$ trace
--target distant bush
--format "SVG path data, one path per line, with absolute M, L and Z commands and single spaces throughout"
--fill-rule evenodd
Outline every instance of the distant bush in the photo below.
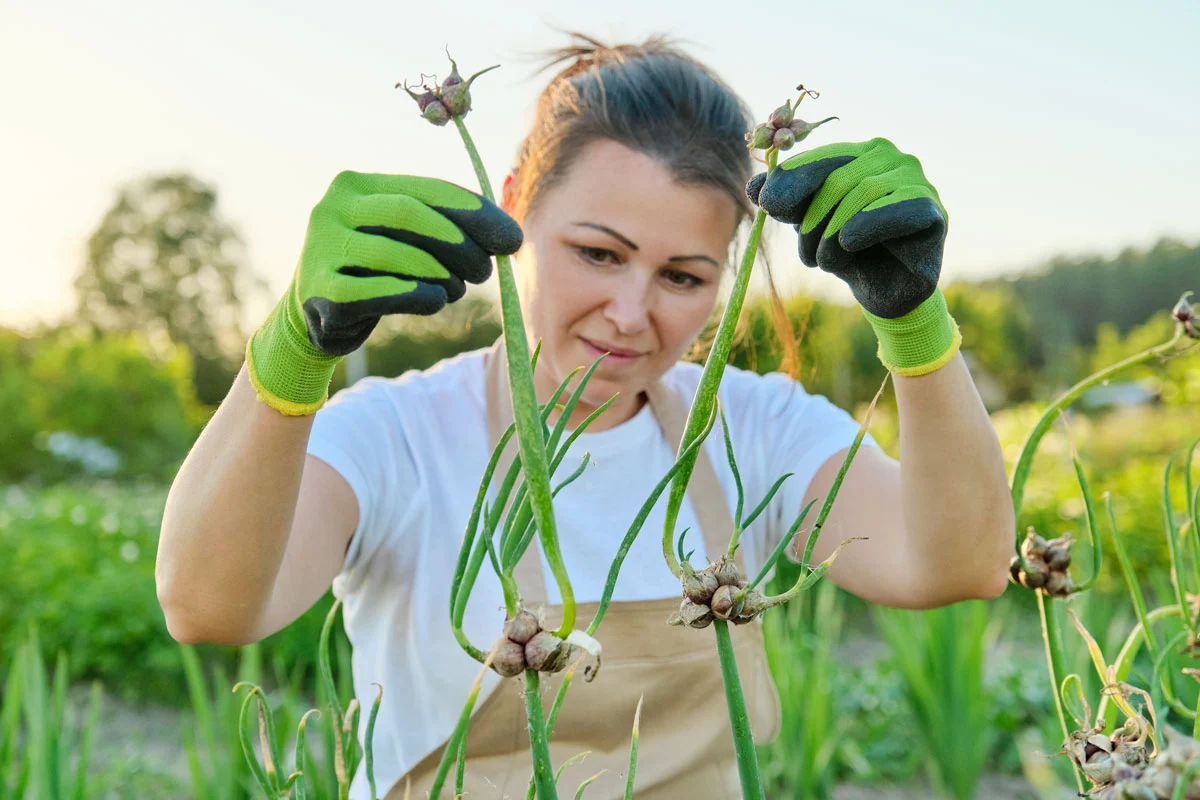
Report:
M 11 331 L 0 331 L 0 419 L 4 420 L 5 436 L 0 448 L 0 474 L 10 483 L 35 477 L 46 483 L 94 473 L 124 478 L 143 477 L 169 481 L 188 452 L 207 415 L 192 391 L 190 358 L 186 350 L 171 345 L 160 352 L 152 349 L 141 334 L 109 334 L 89 338 L 63 332 L 37 337 L 23 337 Z
M 154 566 L 166 490 L 161 485 L 144 482 L 120 486 L 110 481 L 98 481 L 92 486 L 60 485 L 45 489 L 11 486 L 0 492 L 0 672 L 10 662 L 12 653 L 31 625 L 36 625 L 44 654 L 51 658 L 60 648 L 68 656 L 72 681 L 99 677 L 109 690 L 129 700 L 152 700 L 185 706 L 187 697 L 179 645 L 169 635 L 156 593 Z M 332 601 L 330 593 L 287 629 L 263 641 L 268 664 L 275 655 L 309 685 L 315 683 L 315 658 L 320 627 Z M 205 660 L 233 672 L 237 648 L 204 645 L 196 648 Z M 338 626 L 336 636 L 345 635 Z

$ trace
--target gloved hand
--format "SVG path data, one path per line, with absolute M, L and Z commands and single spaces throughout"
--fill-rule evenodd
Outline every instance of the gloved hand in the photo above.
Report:
M 334 367 L 340 359 L 363 344 L 385 313 L 430 315 L 465 295 L 465 281 L 481 283 L 490 276 L 492 255 L 513 253 L 521 246 L 523 235 L 517 223 L 494 203 L 454 184 L 432 178 L 348 172 L 339 173 L 311 214 L 301 257 L 287 292 L 247 344 L 246 358 L 249 377 L 261 400 L 286 415 L 311 415 L 325 403 Z
M 768 173 L 758 174 L 746 185 L 749 198 L 773 218 L 794 225 L 799 234 L 799 256 L 808 267 L 818 267 L 845 280 L 880 340 L 879 357 L 888 369 L 900 375 L 920 375 L 938 369 L 950 360 L 961 344 L 961 336 L 937 287 L 948 220 L 935 188 L 926 179 L 917 158 L 902 153 L 887 139 L 876 138 L 864 143 L 839 143 L 819 147 L 790 157 Z

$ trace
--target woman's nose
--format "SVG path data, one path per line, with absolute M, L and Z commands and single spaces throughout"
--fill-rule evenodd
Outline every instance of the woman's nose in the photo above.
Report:
M 635 336 L 649 327 L 650 315 L 648 286 L 645 281 L 627 274 L 612 287 L 612 293 L 604 308 L 604 315 L 621 336 Z

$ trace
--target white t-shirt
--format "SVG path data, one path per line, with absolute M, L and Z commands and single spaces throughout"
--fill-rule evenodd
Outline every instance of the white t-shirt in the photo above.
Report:
M 373 736 L 375 780 L 381 792 L 449 738 L 480 665 L 464 653 L 452 635 L 449 619 L 449 589 L 462 538 L 490 453 L 485 404 L 483 348 L 445 360 L 431 369 L 390 379 L 369 377 L 338 393 L 316 414 L 307 451 L 336 469 L 356 493 L 360 519 L 333 590 L 342 601 L 345 627 L 353 649 L 353 683 L 363 708 L 359 728 L 361 742 L 378 682 L 384 693 Z M 781 373 L 765 376 L 727 366 L 719 393 L 730 429 L 745 494 L 745 509 L 754 509 L 781 474 L 795 473 L 741 539 L 747 570 L 753 575 L 800 511 L 807 487 L 819 467 L 839 450 L 850 446 L 860 426 L 848 413 Z M 578 602 L 598 601 L 616 548 L 650 491 L 675 462 L 672 450 L 647 404 L 633 418 L 609 430 L 581 434 L 561 464 L 552 485 L 571 474 L 588 451 L 591 462 L 582 476 L 556 496 L 555 513 L 563 557 Z M 661 556 L 661 534 L 666 501 L 660 497 L 624 563 L 612 599 L 626 601 L 680 596 L 680 588 Z M 463 630 L 475 645 L 486 650 L 499 634 L 504 620 L 503 594 L 498 580 L 485 560 L 467 607 Z M 737 495 L 718 422 L 704 444 L 732 511 Z M 680 361 L 663 378 L 689 404 L 702 374 L 700 366 Z M 557 586 L 544 557 L 542 563 L 549 603 L 561 602 Z M 355 800 L 368 797 L 365 770 L 359 767 L 350 792 Z M 681 509 L 677 529 L 699 529 L 689 500 Z M 689 533 L 685 547 L 696 550 L 692 563 L 706 564 L 702 537 Z M 479 704 L 501 680 L 490 670 L 485 676 Z M 811 527 L 818 503 L 804 526 Z M 863 445 L 878 446 L 868 434 Z

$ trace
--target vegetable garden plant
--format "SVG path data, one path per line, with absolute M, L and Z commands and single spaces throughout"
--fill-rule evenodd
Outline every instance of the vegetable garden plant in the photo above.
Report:
M 722 414 L 716 396 L 751 275 L 767 213 L 759 209 L 692 406 L 676 462 L 647 497 L 612 560 L 605 589 L 593 618 L 581 626 L 557 539 L 552 497 L 583 474 L 589 458 L 552 488 L 552 481 L 571 443 L 610 405 L 610 399 L 564 439 L 566 423 L 600 359 L 584 372 L 576 389 L 558 406 L 575 371 L 544 405 L 538 405 L 532 379 L 538 351 L 529 349 L 509 258 L 497 256 L 503 326 L 515 422 L 502 436 L 481 479 L 452 582 L 449 621 L 464 651 L 482 664 L 440 763 L 430 797 L 461 795 L 467 730 L 486 669 L 523 681 L 533 768 L 527 797 L 557 798 L 562 765 L 550 764 L 548 745 L 557 715 L 580 664 L 584 680 L 598 679 L 602 654 L 600 628 L 623 561 L 655 503 L 668 493 L 661 552 L 681 584 L 680 612 L 664 623 L 714 631 L 744 798 L 763 798 L 764 793 L 728 626 L 746 624 L 818 583 L 848 539 L 823 563 L 809 564 L 815 542 L 868 426 L 884 380 L 807 536 L 797 583 L 779 595 L 764 595 L 759 587 L 807 518 L 812 502 L 803 509 L 756 576 L 741 575 L 733 563 L 740 535 L 762 512 L 788 476 L 783 477 L 747 512 L 732 442 L 724 425 L 725 449 L 737 487 L 737 502 L 727 550 L 703 568 L 691 563 L 676 522 L 698 450 Z M 1090 588 L 1100 570 L 1102 550 L 1094 502 L 1076 452 L 1071 455 L 1084 499 L 1092 554 L 1088 578 L 1077 584 L 1070 574 L 1073 537 L 1067 534 L 1048 540 L 1032 529 L 1016 535 L 1012 580 L 1035 593 L 1063 741 L 1080 792 L 1103 799 L 1200 800 L 1200 713 L 1181 699 L 1184 679 L 1200 677 L 1200 668 L 1190 667 L 1200 654 L 1200 492 L 1190 469 L 1200 438 L 1189 447 L 1182 466 L 1187 510 L 1179 525 L 1169 495 L 1176 454 L 1167 461 L 1162 488 L 1164 528 L 1172 559 L 1173 601 L 1150 610 L 1125 553 L 1109 494 L 1105 497 L 1113 544 L 1139 620 L 1115 658 L 1108 659 L 1068 606 L 1072 597 Z M 288 770 L 279 736 L 286 734 L 254 680 L 238 681 L 232 692 L 244 691 L 238 724 L 241 748 L 254 781 L 268 797 L 348 797 L 350 777 L 362 759 L 372 798 L 377 797 L 373 771 L 372 730 L 385 690 L 377 686 L 361 750 L 355 737 L 361 708 L 356 698 L 342 708 L 329 657 L 330 637 L 338 607 L 336 602 L 327 617 L 320 641 L 319 672 L 325 711 L 311 710 L 297 724 Z M 1057 417 L 1089 388 L 1133 365 L 1195 351 L 1200 328 L 1187 292 L 1171 312 L 1178 324 L 1171 340 L 1087 377 L 1052 403 L 1030 433 L 1013 472 L 1012 495 L 1019 530 L 1023 493 L 1038 445 Z M 57 744 L 59 732 L 44 725 L 24 732 L 26 747 L 18 748 L 21 670 L 13 669 L 0 711 L 0 794 L 39 782 L 48 785 L 61 779 L 37 742 Z M 486 69 L 463 80 L 451 59 L 452 72 L 440 85 L 403 88 L 416 100 L 422 117 L 440 127 L 454 122 L 474 167 L 484 196 L 493 200 L 492 189 L 464 120 L 471 107 L 470 86 Z M 563 600 L 562 626 L 551 631 L 523 604 L 513 569 L 536 536 L 551 567 Z M 508 620 L 493 642 L 471 642 L 461 628 L 467 602 L 484 561 L 500 577 Z M 827 120 L 811 124 L 795 118 L 795 107 L 812 91 L 797 87 L 800 94 L 746 136 L 767 165 Z M 1097 669 L 1103 688 L 1094 717 L 1079 674 L 1065 674 L 1063 617 L 1070 615 Z M 323 766 L 333 768 L 335 780 L 318 780 L 305 732 L 313 716 L 323 717 Z M 547 714 L 539 686 L 542 673 L 566 671 Z M 632 797 L 637 761 L 639 706 L 632 724 L 626 797 Z M 495 475 L 502 450 L 516 435 L 520 453 L 504 476 Z M 1142 651 L 1150 657 L 1139 687 L 1134 683 L 1135 661 Z M 1166 723 L 1171 714 L 1192 725 L 1189 736 Z M 78 775 L 63 772 L 62 783 L 75 782 L 74 797 L 85 794 Z M 95 711 L 82 731 L 83 768 Z M 30 684 L 42 672 L 31 661 L 23 679 Z M 485 501 L 494 480 L 498 481 L 494 506 Z M 556 407 L 562 411 L 553 427 L 547 421 Z M 573 795 L 584 797 L 590 778 Z

